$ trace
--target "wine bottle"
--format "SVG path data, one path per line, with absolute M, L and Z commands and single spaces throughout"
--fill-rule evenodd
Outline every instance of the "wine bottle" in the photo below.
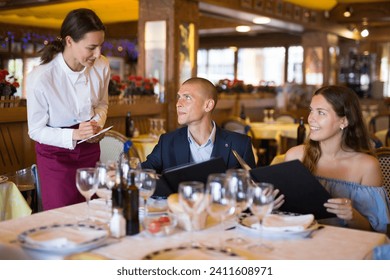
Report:
M 139 215 L 139 192 L 138 188 L 135 184 L 135 171 L 130 171 L 128 177 L 130 180 L 124 194 L 125 199 L 124 202 L 124 215 L 126 222 L 126 235 L 133 235 L 138 234 L 140 230 Z
M 242 120 L 246 120 L 246 116 L 245 109 L 244 105 L 241 105 L 241 108 L 240 117 Z
M 300 117 L 299 124 L 297 131 L 297 145 L 299 145 L 303 143 L 305 139 L 306 135 L 306 129 L 304 123 L 304 118 L 302 117 Z
M 121 168 L 119 164 L 117 167 L 115 180 L 115 184 L 112 189 L 112 210 L 114 210 L 116 208 L 123 208 L 124 206 L 123 190 L 124 188 L 122 182 L 122 177 L 120 169 Z
M 132 119 L 131 112 L 128 112 L 126 116 L 125 124 L 126 128 L 126 133 L 125 135 L 130 138 L 132 138 L 134 136 L 134 132 L 135 128 L 134 120 Z

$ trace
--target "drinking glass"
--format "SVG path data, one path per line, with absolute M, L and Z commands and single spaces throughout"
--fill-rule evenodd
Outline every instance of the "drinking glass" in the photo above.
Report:
M 139 190 L 140 196 L 143 200 L 144 217 L 148 216 L 147 200 L 152 196 L 155 191 L 156 187 L 156 171 L 151 169 L 143 169 L 141 170 L 133 170 L 129 171 L 135 173 L 135 183 Z
M 248 170 L 242 169 L 230 169 L 226 171 L 226 185 L 233 189 L 235 196 L 235 204 L 236 224 L 242 211 L 248 208 L 248 190 L 251 183 L 250 175 Z M 227 240 L 226 239 L 226 243 L 236 245 L 243 245 L 248 243 L 248 241 L 239 235 L 238 237 L 231 238 Z
M 90 213 L 90 203 L 89 203 L 92 196 L 96 193 L 98 186 L 98 173 L 96 168 L 79 168 L 76 172 L 76 185 L 79 192 L 85 197 L 87 204 L 88 209 L 87 216 L 87 222 L 91 222 Z
M 257 218 L 259 222 L 260 238 L 259 243 L 249 246 L 249 249 L 257 252 L 262 251 L 269 251 L 273 249 L 272 247 L 263 243 L 262 232 L 263 234 L 262 222 L 265 216 L 272 212 L 274 201 L 274 197 L 273 192 L 274 188 L 273 184 L 261 182 L 262 183 L 253 183 L 249 190 L 249 202 L 251 211 Z
M 234 191 L 226 182 L 226 173 L 214 173 L 209 175 L 207 181 L 206 186 L 207 208 L 207 212 L 212 216 L 218 219 L 222 228 L 221 231 L 222 233 L 225 229 L 224 222 L 227 216 L 234 214 L 235 208 L 235 195 Z M 223 248 L 224 247 L 222 237 L 220 234 L 220 247 Z
M 186 181 L 179 183 L 178 191 L 179 195 L 179 202 L 183 209 L 185 213 L 189 216 L 190 224 L 189 228 L 190 234 L 190 241 L 189 245 L 192 247 L 199 247 L 199 244 L 193 240 L 193 220 L 198 221 L 198 217 L 205 209 L 206 204 L 205 201 L 205 190 L 204 183 L 197 181 Z

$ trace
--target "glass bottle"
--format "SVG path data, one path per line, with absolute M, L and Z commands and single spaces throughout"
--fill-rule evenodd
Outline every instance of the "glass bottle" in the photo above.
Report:
M 244 105 L 241 105 L 240 117 L 242 120 L 246 120 L 246 116 L 245 109 Z
M 138 234 L 140 230 L 139 215 L 139 192 L 138 188 L 135 183 L 135 171 L 130 170 L 128 178 L 130 179 L 127 187 L 124 191 L 124 215 L 126 222 L 126 235 L 133 235 Z
M 132 138 L 134 135 L 135 126 L 134 121 L 131 116 L 131 112 L 128 112 L 126 116 L 125 124 L 126 128 L 126 133 L 125 135 L 130 138 Z
M 297 145 L 303 144 L 304 141 L 306 136 L 306 129 L 304 123 L 304 118 L 302 117 L 300 117 L 299 124 L 297 131 Z
M 124 188 L 123 187 L 121 173 L 121 167 L 119 164 L 117 167 L 115 179 L 115 184 L 112 189 L 112 210 L 113 212 L 115 208 L 123 208 L 124 204 L 123 190 Z

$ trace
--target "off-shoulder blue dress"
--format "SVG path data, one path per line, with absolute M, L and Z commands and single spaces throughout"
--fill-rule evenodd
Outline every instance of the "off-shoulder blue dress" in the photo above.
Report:
M 319 181 L 331 195 L 331 197 L 338 198 L 348 198 L 352 201 L 353 207 L 365 217 L 366 217 L 375 231 L 385 233 L 387 229 L 387 224 L 390 224 L 390 210 L 389 212 L 390 201 L 386 193 L 385 187 L 374 187 L 362 185 L 352 182 L 318 176 L 316 177 Z M 339 225 L 343 225 L 343 221 L 337 218 L 339 221 Z

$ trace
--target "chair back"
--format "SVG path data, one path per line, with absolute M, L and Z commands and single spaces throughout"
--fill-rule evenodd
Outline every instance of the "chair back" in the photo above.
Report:
M 33 213 L 42 212 L 43 210 L 42 200 L 41 191 L 40 180 L 37 165 L 35 164 L 34 163 L 31 167 L 32 172 L 34 179 L 35 190 L 35 194 L 33 199 L 32 206 Z
M 108 160 L 118 160 L 120 155 L 123 151 L 124 143 L 129 140 L 126 136 L 118 132 L 113 130 L 108 130 L 103 138 L 100 142 L 101 155 L 100 156 L 100 161 L 105 162 Z M 129 156 L 134 157 L 138 157 L 139 159 L 139 154 L 133 144 L 130 148 L 129 152 Z
M 390 128 L 390 113 L 383 113 L 372 117 L 369 122 L 368 126 L 370 133 L 375 133 L 378 131 L 388 129 Z
M 230 117 L 222 122 L 221 125 L 222 128 L 227 130 L 249 135 L 253 140 L 254 138 L 254 134 L 250 127 L 245 121 L 238 117 Z
M 298 120 L 295 115 L 294 115 L 287 113 L 283 113 L 276 116 L 275 121 L 278 123 L 298 123 Z
M 386 190 L 389 200 L 390 198 L 390 148 L 386 147 L 381 147 L 376 149 L 376 154 L 378 158 L 380 164 L 384 182 L 384 186 Z

